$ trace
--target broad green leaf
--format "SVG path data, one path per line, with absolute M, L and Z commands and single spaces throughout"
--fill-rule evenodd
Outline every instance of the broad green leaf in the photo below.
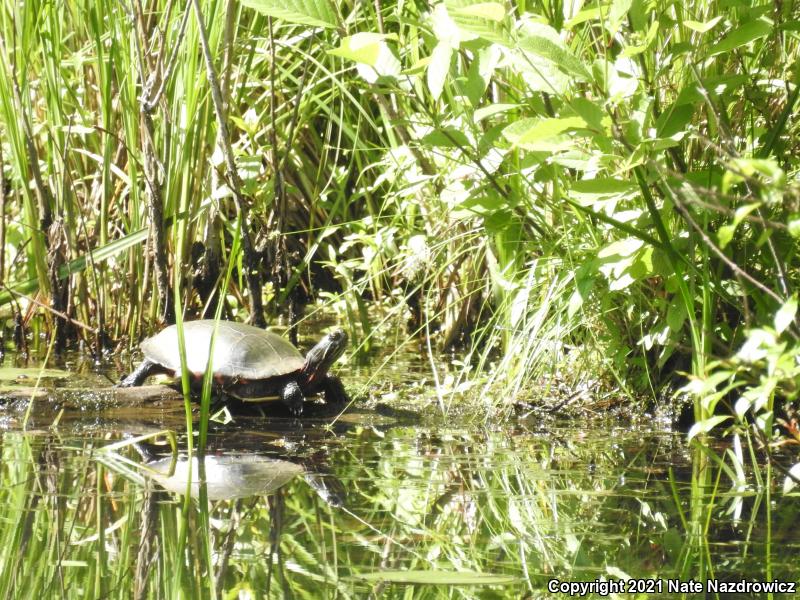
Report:
M 691 20 L 687 20 L 683 21 L 683 25 L 696 32 L 701 33 L 706 33 L 718 24 L 722 20 L 722 16 L 718 16 L 713 18 L 706 22 L 700 22 Z
M 721 185 L 723 193 L 729 193 L 733 186 L 743 181 L 747 177 L 751 177 L 762 176 L 768 179 L 770 183 L 778 186 L 783 184 L 785 180 L 785 173 L 780 167 L 775 160 L 771 159 L 736 158 L 728 161 L 728 168 L 723 176 Z
M 673 298 L 668 307 L 666 318 L 667 324 L 671 330 L 675 332 L 680 331 L 687 317 L 686 307 L 679 295 L 674 295 Z
M 546 150 L 552 145 L 560 147 L 565 139 L 558 136 L 568 130 L 585 127 L 586 123 L 579 117 L 567 117 L 565 118 L 548 118 L 538 119 L 532 118 L 524 119 L 514 122 L 503 130 L 503 134 L 513 145 L 529 150 Z
M 718 95 L 724 95 L 736 90 L 749 81 L 748 76 L 743 74 L 727 74 L 719 76 L 709 77 L 702 80 L 702 88 L 708 90 L 712 90 Z M 703 102 L 704 96 L 698 83 L 693 83 L 682 89 L 674 103 L 675 105 L 686 104 L 695 104 Z
M 482 99 L 502 58 L 502 52 L 500 48 L 497 44 L 492 44 L 478 50 L 470 64 L 465 81 L 458 81 L 463 92 L 469 99 L 474 108 L 482 104 Z
M 654 251 L 652 247 L 646 247 L 637 253 L 634 261 L 629 270 L 630 275 L 637 281 L 654 275 L 653 260 L 653 253 Z
M 503 4 L 494 2 L 476 2 L 472 0 L 446 0 L 445 4 L 447 12 L 454 25 L 461 31 L 478 36 L 486 40 L 506 45 L 511 43 L 507 33 L 509 27 L 506 17 L 506 9 Z M 444 41 L 442 37 L 437 36 L 440 41 Z
M 498 194 L 484 193 L 479 193 L 468 197 L 458 205 L 460 213 L 453 213 L 466 219 L 475 215 L 490 216 L 500 210 L 508 207 L 508 203 Z M 507 211 L 502 218 L 505 219 L 507 215 Z
M 796 296 L 793 296 L 779 308 L 775 316 L 774 323 L 775 328 L 778 333 L 781 333 L 787 329 L 793 322 L 797 312 L 798 306 L 798 301 Z
M 618 32 L 620 27 L 632 5 L 632 0 L 612 0 L 608 15 L 609 29 L 609 33 L 613 36 Z
M 449 72 L 452 56 L 453 48 L 447 43 L 441 42 L 437 44 L 432 53 L 430 62 L 427 69 L 426 79 L 428 88 L 433 98 L 438 99 L 442 93 L 445 80 Z
M 436 128 L 429 133 L 422 137 L 421 142 L 427 146 L 445 148 L 459 148 L 457 147 L 465 148 L 470 147 L 470 142 L 464 132 L 453 127 Z
M 476 17 L 498 22 L 502 21 L 506 15 L 506 11 L 503 4 L 495 2 L 478 2 L 480 3 L 470 4 L 458 7 L 450 5 L 449 9 L 452 15 Z
M 625 239 L 616 241 L 607 245 L 598 252 L 597 256 L 602 259 L 617 256 L 629 256 L 631 255 L 642 247 L 644 243 L 641 239 L 635 238 L 627 238 Z
M 494 104 L 478 109 L 474 113 L 474 122 L 477 123 L 484 119 L 513 109 L 518 107 L 518 104 L 499 104 Z
M 610 118 L 596 102 L 580 97 L 574 99 L 569 105 L 586 123 L 594 132 L 603 134 L 609 132 L 611 122 Z
M 573 54 L 569 51 L 563 43 L 555 41 L 549 37 L 537 35 L 525 35 L 519 41 L 519 47 L 528 52 L 545 59 L 557 66 L 561 70 L 582 80 L 591 80 L 591 74 L 581 61 Z
M 385 41 L 395 36 L 366 32 L 344 38 L 338 48 L 328 51 L 329 54 L 342 57 L 357 62 L 357 72 L 369 83 L 374 83 L 380 77 L 396 77 L 401 71 L 401 64 Z
M 694 424 L 688 432 L 687 440 L 690 441 L 699 434 L 708 432 L 718 425 L 733 418 L 730 416 L 717 415 L 719 416 L 713 416 Z
M 590 171 L 595 172 L 599 164 L 599 156 L 588 153 L 578 149 L 569 149 L 562 153 L 548 157 L 549 162 L 571 169 L 583 172 Z
M 334 28 L 337 24 L 336 12 L 332 3 L 327 0 L 241 0 L 242 4 L 263 14 L 297 24 L 329 28 Z
M 369 573 L 363 573 L 354 576 L 355 578 L 371 582 L 377 582 L 382 581 L 395 583 L 414 584 L 443 585 L 507 585 L 517 582 L 518 578 L 512 576 L 468 571 L 412 570 L 386 570 Z
M 685 131 L 695 112 L 695 104 L 673 104 L 666 108 L 659 117 L 656 122 L 656 136 L 659 138 L 667 138 Z
M 775 332 L 771 330 L 758 328 L 754 328 L 748 332 L 747 338 L 742 346 L 736 354 L 737 358 L 743 361 L 753 363 L 764 359 L 777 344 L 778 342 Z
M 597 179 L 581 180 L 573 183 L 570 195 L 575 200 L 584 204 L 613 199 L 620 200 L 627 199 L 638 193 L 638 188 L 634 183 L 625 180 L 609 178 L 595 178 Z
M 387 36 L 383 34 L 368 32 L 362 32 L 342 39 L 338 48 L 328 51 L 329 54 L 369 65 L 374 67 L 377 62 L 381 46 Z
M 591 261 L 586 261 L 577 269 L 574 276 L 575 290 L 570 299 L 568 309 L 568 314 L 570 318 L 575 315 L 583 304 L 584 300 L 588 298 L 596 280 L 596 265 Z
M 569 30 L 575 26 L 590 20 L 598 20 L 605 15 L 605 8 L 601 10 L 602 9 L 597 7 L 583 9 L 565 23 L 564 27 Z
M 455 21 L 444 3 L 437 3 L 431 12 L 430 23 L 435 38 L 438 43 L 447 43 L 454 48 L 459 48 L 462 42 L 476 39 L 478 36 L 467 28 L 462 27 Z
M 568 311 L 567 316 L 571 319 L 578 311 L 582 307 L 584 299 L 580 292 L 576 289 L 571 296 L 568 305 Z
M 745 45 L 755 40 L 768 35 L 771 33 L 773 26 L 772 22 L 763 18 L 759 18 L 758 20 L 752 21 L 731 32 L 720 41 L 712 46 L 709 56 L 712 56 L 727 52 Z

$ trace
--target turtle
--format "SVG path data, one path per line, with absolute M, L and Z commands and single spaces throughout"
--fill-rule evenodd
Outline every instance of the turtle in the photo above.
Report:
M 272 494 L 298 476 L 302 476 L 310 487 L 326 502 L 333 507 L 344 507 L 346 494 L 342 483 L 332 475 L 314 470 L 303 464 L 259 454 L 240 453 L 236 454 L 208 455 L 201 458 L 196 456 L 190 459 L 186 455 L 163 458 L 146 463 L 147 474 L 168 491 L 184 495 L 188 490 L 193 498 L 199 497 L 200 477 L 199 461 L 204 460 L 203 464 L 208 498 L 213 501 L 237 499 Z
M 253 326 L 236 322 L 220 320 L 217 325 L 212 365 L 215 382 L 225 395 L 247 402 L 258 402 L 280 399 L 296 417 L 302 414 L 305 397 L 323 392 L 327 403 L 347 403 L 349 398 L 339 378 L 328 373 L 329 368 L 344 352 L 348 339 L 345 331 L 338 329 L 324 336 L 304 357 L 296 347 L 275 333 Z M 175 376 L 181 373 L 177 326 L 172 325 L 139 344 L 145 358 L 136 369 L 118 383 L 116 387 L 129 387 L 140 386 L 150 374 L 165 373 Z M 207 367 L 212 334 L 217 322 L 209 319 L 188 321 L 183 324 L 187 366 L 196 388 L 201 381 Z
M 176 452 L 165 456 L 159 453 L 159 446 L 141 440 L 133 443 L 133 447 L 144 461 L 143 474 L 153 479 L 168 491 L 182 495 L 188 492 L 191 497 L 198 498 L 201 478 L 206 482 L 208 499 L 213 500 L 230 500 L 272 494 L 299 476 L 330 506 L 341 507 L 345 505 L 347 495 L 343 484 L 320 460 L 319 454 L 310 456 L 287 453 L 286 447 L 269 445 L 260 447 L 258 452 L 246 449 L 230 449 L 202 455 L 187 456 L 185 451 Z

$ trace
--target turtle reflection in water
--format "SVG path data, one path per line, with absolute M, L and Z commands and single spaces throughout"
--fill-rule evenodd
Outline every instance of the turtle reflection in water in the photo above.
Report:
M 341 329 L 324 336 L 304 357 L 296 347 L 276 334 L 253 326 L 229 321 L 199 320 L 185 322 L 183 326 L 187 367 L 192 377 L 194 387 L 198 387 L 208 366 L 211 341 L 216 328 L 212 361 L 214 379 L 224 394 L 248 402 L 258 402 L 280 399 L 295 416 L 302 414 L 304 401 L 307 396 L 324 393 L 326 402 L 336 404 L 349 402 L 349 398 L 340 380 L 327 371 L 346 349 L 348 335 Z M 138 368 L 118 383 L 118 387 L 140 386 L 149 375 L 161 372 L 174 376 L 181 373 L 181 365 L 177 327 L 173 325 L 140 343 L 145 358 Z
M 339 507 L 344 505 L 345 492 L 342 483 L 331 475 L 314 470 L 310 467 L 285 460 L 257 454 L 206 455 L 204 463 L 208 498 L 213 501 L 227 500 L 272 494 L 301 474 L 310 486 L 331 506 Z M 168 491 L 178 494 L 185 494 L 191 477 L 190 494 L 193 498 L 199 497 L 200 475 L 198 458 L 194 456 L 190 462 L 186 456 L 180 456 L 151 460 L 145 463 L 145 473 Z M 147 454 L 139 447 L 140 453 L 147 458 Z

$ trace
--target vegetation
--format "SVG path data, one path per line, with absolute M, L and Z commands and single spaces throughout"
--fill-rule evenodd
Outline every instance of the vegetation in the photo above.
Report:
M 664 404 L 676 390 L 692 400 L 692 438 L 722 425 L 773 455 L 775 443 L 800 444 L 792 407 L 798 392 L 800 337 L 797 304 L 800 191 L 797 184 L 798 13 L 794 3 L 631 0 L 500 2 L 448 0 L 438 3 L 336 3 L 326 0 L 52 2 L 35 0 L 0 4 L 0 281 L 0 305 L 7 320 L 47 332 L 53 349 L 81 339 L 97 354 L 134 343 L 166 322 L 212 314 L 263 324 L 282 316 L 295 332 L 310 302 L 339 314 L 362 352 L 369 352 L 375 336 L 405 325 L 429 353 L 458 347 L 461 371 L 449 387 L 437 378 L 436 394 L 443 413 L 463 382 L 505 410 L 525 400 L 532 383 L 565 383 L 570 390 L 590 380 L 626 396 Z M 772 463 L 733 452 L 716 466 L 737 486 L 746 461 L 765 472 L 768 508 Z M 696 534 L 710 515 L 698 499 L 683 523 Z M 692 498 L 714 483 L 699 465 Z M 790 491 L 800 473 L 776 463 Z M 206 436 L 209 387 L 200 430 Z
M 358 5 L 250 0 L 238 3 L 6 3 L 2 15 L 2 150 L 4 226 L 0 242 L 7 314 L 43 314 L 60 341 L 80 336 L 99 352 L 112 340 L 136 340 L 181 309 L 188 315 L 211 314 L 222 297 L 224 314 L 263 323 L 266 313 L 297 321 L 306 302 L 319 297 L 344 314 L 365 348 L 376 326 L 366 307 L 373 300 L 399 315 L 409 309 L 411 330 L 441 347 L 461 345 L 513 402 L 527 381 L 566 365 L 599 370 L 625 392 L 654 394 L 678 370 L 697 377 L 695 419 L 709 419 L 721 386 L 747 387 L 737 410 L 771 408 L 774 397 L 793 399 L 796 339 L 795 236 L 800 228 L 790 120 L 797 95 L 792 68 L 797 50 L 791 5 L 743 4 L 723 13 L 717 3 L 600 2 L 573 9 L 549 1 L 525 6 L 455 0 L 435 5 Z M 224 265 L 235 265 L 231 284 L 223 290 Z M 587 377 L 587 370 L 571 368 L 574 382 Z M 763 352 L 776 354 L 771 369 Z

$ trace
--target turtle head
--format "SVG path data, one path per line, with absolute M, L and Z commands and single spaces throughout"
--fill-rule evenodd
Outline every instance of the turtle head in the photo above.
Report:
M 302 370 L 306 377 L 309 383 L 321 381 L 324 377 L 331 366 L 343 353 L 347 345 L 348 337 L 345 331 L 341 329 L 337 329 L 323 337 L 321 341 L 314 346 L 307 354 L 305 359 L 305 363 Z

